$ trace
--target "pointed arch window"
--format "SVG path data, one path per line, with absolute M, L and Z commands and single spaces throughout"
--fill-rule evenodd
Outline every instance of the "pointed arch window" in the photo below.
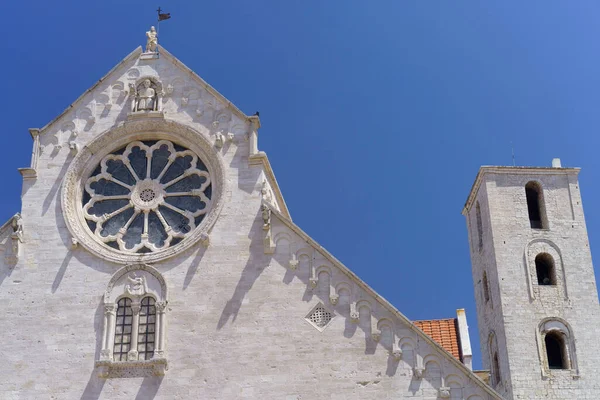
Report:
M 526 184 L 525 188 L 529 219 L 531 228 L 536 229 L 546 229 L 547 225 L 544 201 L 542 187 L 538 182 L 531 181 Z
M 551 255 L 547 253 L 541 253 L 536 256 L 535 261 L 536 270 L 538 285 L 556 285 L 556 279 L 555 264 L 553 259 Z

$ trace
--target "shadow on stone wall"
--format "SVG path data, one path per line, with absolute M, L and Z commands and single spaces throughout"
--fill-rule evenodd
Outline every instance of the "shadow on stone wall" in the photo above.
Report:
M 241 274 L 241 276 L 232 296 L 224 308 L 218 322 L 217 329 L 220 330 L 227 322 L 231 317 L 231 322 L 234 322 L 241 307 L 242 301 L 253 285 L 265 268 L 269 266 L 272 258 L 270 254 L 264 254 L 263 238 L 264 236 L 262 228 L 263 223 L 259 209 L 255 218 L 252 226 L 248 235 L 250 239 L 250 253 L 249 258 Z

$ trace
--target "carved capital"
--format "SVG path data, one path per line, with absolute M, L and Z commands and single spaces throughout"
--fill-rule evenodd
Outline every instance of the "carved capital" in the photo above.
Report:
M 109 303 L 105 304 L 105 314 L 108 315 L 115 315 L 116 311 L 116 304 L 112 303 Z
M 167 306 L 166 302 L 160 301 L 158 302 L 156 302 L 155 305 L 157 312 L 162 313 L 166 310 L 166 306 Z
M 139 301 L 134 301 L 136 302 L 132 302 L 131 307 L 133 314 L 135 315 L 139 314 L 139 313 L 141 309 L 141 305 Z

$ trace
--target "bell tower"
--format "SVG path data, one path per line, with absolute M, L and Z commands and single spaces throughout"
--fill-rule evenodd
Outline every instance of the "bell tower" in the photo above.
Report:
M 578 179 L 579 168 L 562 168 L 559 159 L 554 159 L 551 167 L 481 167 L 463 210 L 467 222 L 483 367 L 490 370 L 491 384 L 506 399 L 595 399 L 600 390 L 600 310 Z

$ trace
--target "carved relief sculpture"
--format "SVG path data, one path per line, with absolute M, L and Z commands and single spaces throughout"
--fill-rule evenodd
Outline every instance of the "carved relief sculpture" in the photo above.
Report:
M 162 111 L 162 98 L 164 95 L 161 82 L 153 78 L 145 78 L 138 85 L 130 84 L 130 93 L 132 101 L 131 110 L 133 113 L 137 112 L 158 111 Z

